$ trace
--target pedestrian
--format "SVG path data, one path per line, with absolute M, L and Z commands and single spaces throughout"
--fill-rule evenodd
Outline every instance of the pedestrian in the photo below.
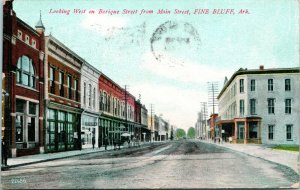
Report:
M 92 140 L 93 150 L 95 146 L 95 137 L 92 137 Z
M 104 140 L 105 150 L 107 150 L 108 140 L 106 136 Z
M 8 148 L 6 142 L 2 140 L 2 164 L 5 166 L 7 166 L 8 152 Z

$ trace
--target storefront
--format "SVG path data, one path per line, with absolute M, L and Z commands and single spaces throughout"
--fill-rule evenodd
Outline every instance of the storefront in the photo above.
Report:
M 93 146 L 93 141 L 95 145 L 95 147 L 99 147 L 98 142 L 99 135 L 98 132 L 98 116 L 96 115 L 92 116 L 84 113 L 82 116 L 81 121 L 81 140 L 82 148 L 92 148 Z
M 65 111 L 67 110 L 61 110 L 49 108 L 47 111 L 46 137 L 46 151 L 48 152 L 52 152 L 72 150 L 80 149 L 79 142 L 80 142 L 79 137 L 79 128 L 80 114 L 75 112 Z

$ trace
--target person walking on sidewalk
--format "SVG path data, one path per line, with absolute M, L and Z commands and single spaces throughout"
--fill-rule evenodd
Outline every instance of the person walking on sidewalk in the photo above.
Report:
M 92 140 L 93 150 L 95 146 L 95 137 L 92 137 Z
M 5 166 L 7 166 L 8 152 L 8 148 L 6 142 L 2 140 L 2 164 Z
M 107 150 L 108 140 L 107 135 L 104 140 L 105 150 Z

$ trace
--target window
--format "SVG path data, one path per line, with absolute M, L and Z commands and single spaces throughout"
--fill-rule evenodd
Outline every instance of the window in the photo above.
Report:
M 103 110 L 103 94 L 104 93 L 100 92 L 99 103 L 99 108 L 102 112 Z
M 32 45 L 35 49 L 36 47 L 36 40 L 32 39 Z
M 291 99 L 285 99 L 285 113 L 287 114 L 291 114 Z
M 292 125 L 286 125 L 286 130 L 287 140 L 292 140 Z
M 273 91 L 273 79 L 268 79 L 268 91 Z
M 67 82 L 68 92 L 68 98 L 71 99 L 72 99 L 72 80 L 71 76 L 68 76 Z
M 64 74 L 61 70 L 59 73 L 59 90 L 60 96 L 64 96 L 64 85 L 63 87 L 64 83 Z
M 37 120 L 38 112 L 38 104 L 36 103 L 20 99 L 16 99 L 16 135 L 15 133 L 16 141 L 17 143 L 20 142 L 35 142 L 36 138 L 36 133 L 38 126 L 38 118 Z M 27 148 L 27 146 L 24 147 L 23 144 L 17 144 L 17 147 L 18 148 Z
M 89 105 L 88 103 L 89 107 L 91 107 L 91 103 L 92 89 L 91 84 L 89 84 L 89 92 L 88 97 Z
M 250 85 L 251 91 L 255 91 L 255 80 L 253 80 L 255 79 L 251 80 L 251 84 Z
M 29 36 L 27 35 L 25 35 L 25 42 L 28 43 L 29 43 Z
M 107 102 L 107 112 L 111 113 L 109 112 L 111 112 L 110 106 L 111 108 L 111 97 L 112 96 L 108 95 Z
M 21 41 L 22 39 L 22 31 L 18 30 L 18 37 Z
M 243 93 L 244 91 L 244 79 L 240 79 L 240 93 Z
M 256 113 L 256 99 L 250 99 L 250 113 L 251 115 L 255 115 Z
M 274 105 L 275 99 L 271 98 L 269 98 L 268 101 L 268 113 L 270 114 L 274 114 Z
M 106 111 L 107 111 L 107 95 L 104 91 L 103 100 L 103 110 Z
M 240 100 L 240 115 L 243 116 L 244 114 L 244 100 Z
M 291 91 L 291 88 L 290 79 L 285 79 L 285 91 Z
M 75 101 L 78 101 L 79 96 L 78 91 L 78 80 L 76 79 L 74 80 L 74 84 L 75 98 L 74 96 Z
M 274 136 L 274 125 L 268 125 L 268 138 L 269 140 L 273 140 Z
M 17 71 L 16 75 L 17 79 L 17 83 L 20 84 L 34 88 L 35 88 L 36 79 L 35 74 L 35 73 L 32 61 L 33 60 L 26 56 L 22 56 L 18 59 L 17 66 Z
M 83 101 L 85 107 L 86 105 L 86 83 L 84 83 L 84 88 L 83 97 Z
M 50 68 L 50 93 L 54 94 L 55 92 L 55 68 L 51 67 Z
M 93 90 L 93 108 L 95 108 L 96 94 L 95 87 Z

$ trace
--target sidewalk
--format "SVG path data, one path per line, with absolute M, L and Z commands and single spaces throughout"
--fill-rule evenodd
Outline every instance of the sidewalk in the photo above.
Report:
M 1 166 L 1 171 L 14 167 L 22 166 L 32 164 L 49 161 L 65 158 L 81 155 L 82 155 L 99 152 L 111 151 L 115 150 L 113 146 L 107 146 L 107 150 L 106 151 L 104 147 L 92 149 L 93 148 L 88 148 L 86 149 L 69 151 L 52 153 L 42 154 L 31 155 L 13 158 L 8 158 L 8 166 Z M 141 143 L 141 146 L 144 146 L 150 144 L 150 142 L 145 142 L 147 143 Z M 122 146 L 119 148 L 123 149 L 128 148 L 128 146 Z M 131 148 L 133 147 L 132 145 Z M 134 146 L 137 147 L 139 146 Z
M 227 148 L 253 156 L 277 163 L 291 168 L 292 169 L 298 174 L 299 174 L 299 152 L 286 151 L 280 150 L 274 150 L 271 148 L 265 145 L 259 144 L 232 144 L 223 142 L 219 144 L 220 143 L 215 143 L 206 141 L 202 141 L 200 142 L 208 143 Z

